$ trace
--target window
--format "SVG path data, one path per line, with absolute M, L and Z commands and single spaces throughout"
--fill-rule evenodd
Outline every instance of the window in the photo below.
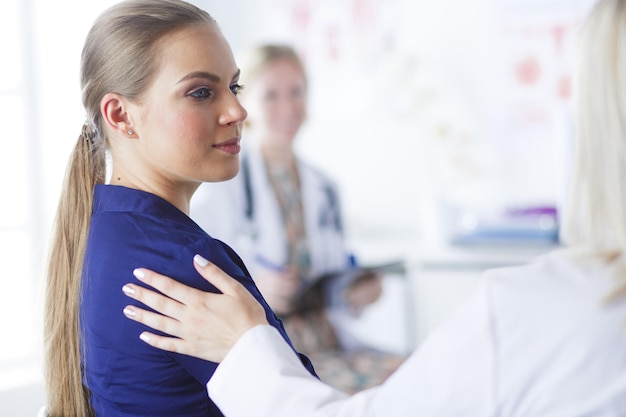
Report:
M 0 180 L 2 184 L 3 202 L 0 206 L 0 251 L 2 258 L 2 290 L 0 294 L 0 333 L 5 341 L 0 344 L 0 374 L 10 373 L 34 364 L 38 346 L 38 325 L 39 315 L 36 304 L 43 246 L 37 241 L 36 236 L 41 234 L 41 205 L 37 204 L 38 198 L 36 185 L 39 181 L 36 133 L 33 129 L 36 123 L 27 125 L 27 102 L 31 101 L 33 85 L 32 69 L 28 64 L 33 51 L 25 24 L 28 3 L 15 0 L 4 0 L 0 5 L 0 38 L 14 41 L 0 43 L 0 54 L 7 65 L 0 66 L 0 115 L 4 119 L 2 133 L 2 151 L 0 155 Z M 29 119 L 34 114 L 28 109 Z
M 0 333 L 3 341 L 0 345 L 0 391 L 41 378 L 43 297 L 44 269 L 52 222 L 67 161 L 80 132 L 84 117 L 80 101 L 79 76 L 79 64 L 82 45 L 89 28 L 97 15 L 117 0 L 97 0 L 86 2 L 75 0 L 1 0 L 0 5 L 0 38 L 7 41 L 0 42 L 0 54 L 3 63 L 0 67 L 0 119 L 2 127 L 0 135 L 0 185 L 3 195 L 0 207 L 0 283 Z

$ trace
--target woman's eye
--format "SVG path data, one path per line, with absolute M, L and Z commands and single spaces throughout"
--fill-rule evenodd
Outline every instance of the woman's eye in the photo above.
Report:
M 244 88 L 244 86 L 239 84 L 234 84 L 230 86 L 231 93 L 232 92 L 236 97 Z
M 205 99 L 209 98 L 212 94 L 212 91 L 208 88 L 204 87 L 193 91 L 189 95 L 197 99 Z
M 295 88 L 290 91 L 291 98 L 302 98 L 304 95 L 304 90 L 301 88 Z

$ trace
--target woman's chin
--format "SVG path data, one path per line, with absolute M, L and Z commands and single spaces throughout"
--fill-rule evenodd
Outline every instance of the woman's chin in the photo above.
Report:
M 220 182 L 227 181 L 234 178 L 238 174 L 239 170 L 239 160 L 237 163 L 232 166 L 219 171 L 220 172 L 213 172 L 211 176 L 204 179 L 204 182 Z

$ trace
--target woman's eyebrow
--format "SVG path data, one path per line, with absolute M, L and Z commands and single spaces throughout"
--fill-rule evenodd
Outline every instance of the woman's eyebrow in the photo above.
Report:
M 220 81 L 220 77 L 218 75 L 204 71 L 195 71 L 187 74 L 178 81 L 178 83 L 191 79 L 198 78 L 202 78 L 217 83 Z M 233 76 L 232 79 L 237 79 L 240 75 L 241 71 L 242 70 L 238 69 Z
M 187 80 L 197 78 L 202 78 L 217 83 L 220 81 L 220 77 L 218 75 L 203 71 L 195 71 L 187 74 L 178 81 L 178 83 L 180 83 Z

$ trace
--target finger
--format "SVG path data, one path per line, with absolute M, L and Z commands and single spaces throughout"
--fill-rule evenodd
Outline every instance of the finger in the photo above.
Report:
M 135 306 L 129 305 L 124 308 L 123 312 L 126 317 L 130 319 L 145 325 L 155 330 L 177 337 L 182 337 L 181 330 L 182 328 L 180 322 L 172 318 L 145 310 Z
M 150 332 L 144 332 L 139 335 L 141 340 L 150 345 L 156 348 L 167 351 L 176 353 L 187 354 L 191 353 L 187 346 L 186 342 L 183 340 L 178 338 L 165 336 L 161 336 Z
M 180 318 L 183 313 L 183 309 L 184 305 L 177 301 L 167 297 L 152 290 L 135 284 L 130 283 L 123 286 L 122 289 L 125 295 L 138 301 L 158 312 L 165 315 L 176 319 Z
M 145 268 L 138 268 L 133 271 L 133 275 L 140 281 L 156 289 L 170 298 L 185 304 L 194 297 L 194 295 L 200 291 L 184 285 L 173 279 Z
M 245 287 L 236 280 L 231 277 L 216 265 L 210 262 L 198 254 L 194 256 L 194 265 L 197 271 L 202 275 L 204 279 L 208 281 L 224 294 L 233 295 L 240 294 L 240 289 Z

